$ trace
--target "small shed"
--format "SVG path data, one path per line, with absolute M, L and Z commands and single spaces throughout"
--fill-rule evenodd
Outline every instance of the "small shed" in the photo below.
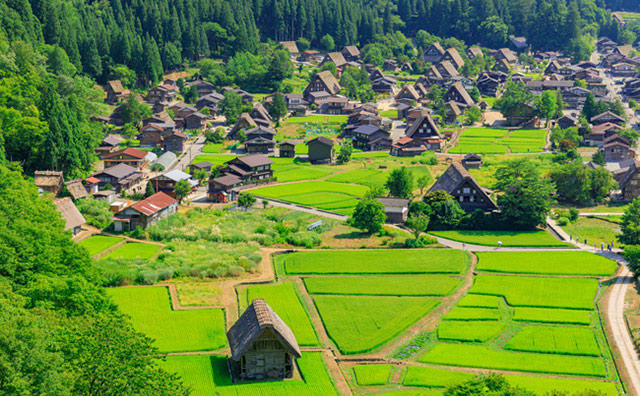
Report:
M 290 141 L 284 141 L 279 144 L 279 157 L 284 158 L 294 158 L 295 156 L 295 143 Z
M 229 365 L 233 381 L 256 380 L 280 380 L 293 377 L 295 369 L 295 359 L 301 358 L 301 352 L 296 339 L 292 331 L 263 299 L 255 299 L 244 312 L 227 333 L 231 354 Z
M 481 168 L 483 164 L 481 155 L 476 154 L 472 153 L 468 153 L 470 154 L 465 155 L 462 161 L 461 161 L 464 168 L 469 169 L 477 169 Z
M 332 163 L 335 158 L 335 154 L 334 143 L 332 140 L 322 136 L 321 136 L 307 142 L 308 150 L 308 158 L 311 163 Z
M 63 172 L 46 170 L 44 171 L 35 171 L 34 180 L 35 184 L 42 192 L 54 194 L 52 195 L 56 196 L 61 191 L 63 183 Z
M 401 224 L 406 222 L 408 214 L 410 200 L 405 198 L 381 197 L 375 198 L 384 205 L 385 209 L 386 218 L 386 222 L 392 224 Z

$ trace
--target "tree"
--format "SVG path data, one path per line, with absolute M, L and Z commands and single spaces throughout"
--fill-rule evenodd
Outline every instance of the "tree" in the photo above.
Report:
M 302 37 L 297 40 L 296 41 L 296 45 L 299 51 L 302 52 L 309 50 L 311 45 L 310 44 L 309 40 L 306 39 Z
M 640 137 L 640 134 L 635 129 L 631 128 L 627 128 L 618 132 L 618 134 L 628 140 L 633 147 L 637 146 L 637 142 Z
M 508 26 L 497 16 L 492 16 L 484 20 L 480 25 L 480 33 L 483 43 L 492 48 L 500 48 L 504 46 L 508 38 Z
M 494 374 L 490 374 L 486 376 L 479 376 L 465 382 L 449 387 L 444 394 L 446 396 L 536 396 L 536 393 L 520 388 L 510 386 L 509 384 L 502 375 Z
M 587 121 L 590 121 L 592 117 L 598 115 L 596 107 L 595 95 L 594 97 L 593 93 L 589 92 L 587 95 L 581 114 L 585 117 Z
M 374 199 L 368 199 L 364 198 L 359 201 L 353 213 L 348 221 L 349 224 L 370 234 L 378 232 L 382 230 L 382 225 L 386 219 L 385 209 L 382 203 Z
M 430 177 L 426 175 L 419 177 L 417 180 L 417 186 L 420 190 L 420 196 L 424 195 L 424 191 L 426 188 L 431 182 L 431 177 Z
M 540 115 L 546 119 L 545 126 L 546 127 L 555 114 L 557 109 L 557 102 L 555 93 L 552 91 L 543 91 L 543 92 L 537 105 L 537 110 Z
M 194 179 L 198 180 L 199 184 L 199 185 L 203 185 L 206 180 L 207 180 L 208 176 L 206 170 L 202 169 L 195 169 L 192 175 Z
M 198 99 L 198 92 L 196 87 L 194 86 L 186 86 L 186 84 L 182 90 L 181 88 L 181 91 L 183 98 L 186 103 L 195 103 Z
M 550 140 L 556 145 L 560 147 L 562 151 L 566 151 L 571 148 L 575 148 L 583 139 L 579 132 L 578 128 L 572 127 L 564 129 L 560 129 L 557 125 L 551 132 Z M 568 144 L 569 141 L 573 144 Z
M 273 100 L 269 109 L 269 113 L 272 118 L 276 120 L 276 126 L 279 127 L 280 125 L 280 119 L 287 114 L 287 107 L 283 96 L 280 92 L 276 92 L 273 98 Z
M 268 205 L 269 205 L 269 201 L 265 199 L 262 200 L 263 209 L 267 209 Z
M 136 127 L 141 121 L 141 120 L 151 115 L 151 109 L 146 105 L 141 102 L 137 99 L 136 95 L 132 94 L 127 97 L 127 99 L 122 107 L 121 115 L 122 119 L 125 124 L 132 124 Z
M 566 201 L 579 204 L 588 204 L 594 202 L 602 202 L 614 186 L 614 182 L 610 173 L 605 168 L 592 169 L 588 168 L 580 161 L 576 161 L 555 168 L 550 172 L 549 177 L 555 184 L 559 196 Z
M 394 197 L 407 198 L 412 196 L 414 184 L 413 172 L 404 166 L 403 167 L 392 170 L 389 175 L 385 184 L 385 187 L 389 190 L 389 194 Z
M 622 243 L 626 245 L 640 245 L 640 198 L 635 198 L 624 211 L 624 215 L 622 216 L 621 227 L 621 234 L 616 237 Z
M 328 51 L 332 51 L 335 47 L 335 43 L 334 40 L 332 36 L 328 34 L 327 34 L 322 37 L 320 41 L 322 46 L 324 50 Z
M 500 111 L 504 116 L 524 116 L 528 114 L 528 106 L 536 104 L 537 97 L 526 89 L 523 83 L 517 83 L 509 80 L 505 86 L 505 90 L 502 96 L 495 102 L 494 107 Z
M 639 278 L 637 277 L 640 276 L 640 245 L 629 245 L 624 247 L 624 257 L 627 262 L 627 266 L 632 273 L 635 278 Z
M 242 111 L 242 98 L 235 92 L 230 90 L 226 90 L 224 94 L 224 98 L 220 101 L 219 106 L 222 114 L 226 117 L 227 125 L 235 124 Z
M 254 195 L 249 192 L 243 192 L 238 196 L 238 200 L 237 201 L 239 206 L 243 208 L 244 208 L 245 211 L 249 208 L 253 206 L 257 200 Z
M 592 156 L 592 162 L 593 162 L 598 165 L 603 166 L 606 164 L 606 160 L 604 155 L 601 150 L 596 150 L 596 151 Z
M 148 181 L 145 192 L 144 197 L 147 198 L 155 194 L 155 190 L 151 181 Z
M 339 164 L 344 164 L 349 162 L 350 161 L 353 149 L 352 143 L 347 141 L 342 144 L 339 151 L 337 160 Z
M 410 229 L 413 233 L 416 240 L 419 238 L 420 234 L 427 231 L 429 225 L 430 217 L 423 213 L 416 213 L 418 214 L 413 214 L 408 217 L 406 223 L 405 222 L 406 227 Z
M 215 144 L 219 144 L 224 142 L 225 134 L 226 133 L 224 128 L 220 127 L 218 127 L 213 131 L 207 130 L 205 133 L 205 137 L 207 142 L 213 143 Z
M 180 180 L 175 184 L 174 189 L 175 199 L 180 203 L 182 203 L 185 198 L 191 193 L 191 186 L 187 180 Z
M 481 121 L 482 117 L 482 113 L 479 107 L 475 106 L 474 106 L 467 108 L 465 112 L 466 120 L 466 124 L 468 125 L 472 125 Z

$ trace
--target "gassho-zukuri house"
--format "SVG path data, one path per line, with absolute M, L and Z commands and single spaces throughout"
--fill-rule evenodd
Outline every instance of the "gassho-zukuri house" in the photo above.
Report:
M 233 381 L 280 380 L 293 377 L 296 370 L 295 358 L 301 358 L 301 352 L 294 335 L 292 331 L 263 299 L 255 299 L 243 313 L 238 320 L 227 332 L 227 336 L 231 354 L 228 364 Z

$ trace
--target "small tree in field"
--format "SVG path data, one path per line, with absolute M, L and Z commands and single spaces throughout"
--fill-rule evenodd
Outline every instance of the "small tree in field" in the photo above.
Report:
M 175 199 L 180 203 L 190 194 L 191 190 L 191 186 L 187 180 L 181 180 L 175 184 L 174 189 Z
M 265 199 L 262 202 L 264 210 L 265 209 L 268 207 L 269 201 Z
M 421 176 L 421 177 L 417 179 L 417 185 L 419 189 L 420 187 L 420 194 L 421 196 L 424 195 L 424 191 L 431 181 L 430 177 L 425 175 L 426 176 Z
M 353 147 L 351 143 L 350 142 L 346 142 L 340 146 L 340 148 L 337 159 L 339 164 L 344 164 L 349 162 L 351 158 Z
M 248 192 L 244 192 L 246 193 L 241 193 L 238 198 L 238 206 L 239 206 L 245 209 L 245 211 L 250 207 L 254 205 L 256 201 L 256 199 L 254 195 Z
M 413 173 L 407 168 L 404 166 L 398 169 L 394 169 L 390 174 L 384 186 L 389 190 L 389 194 L 394 197 L 398 197 L 405 198 L 411 197 L 413 189 L 414 183 Z
M 144 193 L 145 198 L 149 197 L 155 194 L 155 190 L 150 180 L 147 184 L 145 194 Z
M 382 230 L 382 225 L 386 219 L 385 209 L 383 204 L 375 199 L 362 199 L 357 205 L 352 216 L 348 219 L 349 224 L 370 234 L 378 232 Z
M 430 221 L 430 217 L 424 213 L 416 213 L 409 216 L 405 224 L 408 229 L 412 231 L 414 235 L 416 240 L 418 239 L 421 233 L 426 232 Z

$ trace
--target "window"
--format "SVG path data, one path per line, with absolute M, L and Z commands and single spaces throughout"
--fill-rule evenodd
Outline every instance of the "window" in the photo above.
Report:
M 463 193 L 465 194 L 469 194 L 470 192 L 470 188 L 463 188 Z

